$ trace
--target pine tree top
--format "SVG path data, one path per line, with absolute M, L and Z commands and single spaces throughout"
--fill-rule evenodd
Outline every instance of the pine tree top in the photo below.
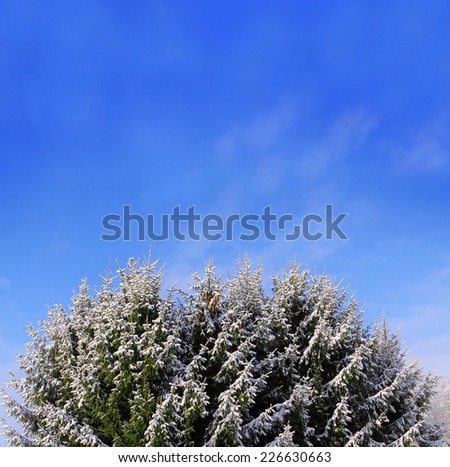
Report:
M 389 330 L 385 319 L 372 329 L 364 326 L 362 312 L 354 296 L 328 276 L 312 274 L 295 263 L 274 277 L 271 293 L 267 295 L 262 286 L 262 267 L 254 267 L 247 257 L 239 263 L 235 273 L 226 279 L 217 276 L 213 262 L 206 263 L 203 276 L 194 272 L 190 289 L 162 291 L 163 275 L 156 262 L 130 260 L 127 266 L 104 278 L 101 287 L 92 291 L 84 280 L 67 311 L 60 304 L 53 307 L 37 329 L 29 327 L 30 341 L 17 363 L 22 376 L 12 376 L 8 388 L 2 390 L 3 403 L 22 428 L 18 431 L 4 423 L 4 432 L 11 445 L 26 446 L 384 446 L 437 445 L 443 442 L 438 427 L 427 421 L 427 413 L 437 378 L 424 372 L 417 363 L 407 363 L 399 338 Z

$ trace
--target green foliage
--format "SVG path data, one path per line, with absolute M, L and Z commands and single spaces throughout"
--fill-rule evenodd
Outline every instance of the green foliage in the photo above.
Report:
M 363 325 L 362 314 L 355 299 L 325 276 L 314 276 L 294 263 L 288 271 L 274 277 L 272 293 L 266 294 L 262 286 L 262 271 L 247 260 L 240 262 L 235 275 L 226 281 L 215 275 L 213 263 L 206 264 L 204 277 L 194 273 L 190 292 L 171 290 L 166 294 L 161 292 L 162 275 L 155 263 L 130 261 L 127 268 L 118 270 L 118 287 L 109 275 L 100 289 L 91 292 L 84 281 L 67 312 L 59 305 L 49 311 L 48 319 L 41 322 L 38 330 L 30 327 L 30 341 L 24 354 L 18 357 L 21 377 L 12 376 L 8 387 L 21 398 L 19 403 L 7 390 L 2 392 L 7 411 L 22 425 L 20 433 L 5 424 L 5 433 L 11 445 L 28 446 L 400 446 L 439 444 L 440 431 L 424 421 L 436 380 L 415 364 L 407 364 L 398 337 L 389 332 L 384 321 L 372 330 Z

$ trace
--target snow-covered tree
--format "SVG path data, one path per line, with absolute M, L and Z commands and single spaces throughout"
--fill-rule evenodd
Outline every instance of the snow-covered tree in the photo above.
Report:
M 441 378 L 437 387 L 436 393 L 431 402 L 431 408 L 428 414 L 427 420 L 431 423 L 440 425 L 446 439 L 450 444 L 450 379 L 446 378 Z
M 225 280 L 216 275 L 212 261 L 206 264 L 204 277 L 195 273 L 190 291 L 170 290 L 167 294 L 161 291 L 162 275 L 155 263 L 130 261 L 127 268 L 118 270 L 117 278 L 105 277 L 101 288 L 92 292 L 84 281 L 67 312 L 60 304 L 50 310 L 47 320 L 41 321 L 38 329 L 29 328 L 30 342 L 19 360 L 20 376 L 11 375 L 9 388 L 2 390 L 3 402 L 10 416 L 16 419 L 21 427 L 20 432 L 3 422 L 5 435 L 11 445 L 24 446 L 427 446 L 443 444 L 439 428 L 427 420 L 427 411 L 434 392 L 435 378 L 425 373 L 418 365 L 407 362 L 398 337 L 390 332 L 384 320 L 372 329 L 363 324 L 362 312 L 353 296 L 326 276 L 316 276 L 294 264 L 274 278 L 272 291 L 267 295 L 262 286 L 262 270 L 246 260 L 240 262 L 234 275 Z

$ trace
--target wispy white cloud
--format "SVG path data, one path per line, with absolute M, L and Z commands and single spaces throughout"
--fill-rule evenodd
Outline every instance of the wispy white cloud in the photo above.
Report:
M 412 173 L 416 172 L 423 173 L 439 173 L 450 170 L 450 126 L 440 122 L 432 122 L 421 127 L 414 136 L 411 142 L 402 147 L 395 147 L 393 152 L 396 159 L 398 170 L 403 173 Z
M 376 127 L 377 123 L 375 116 L 363 109 L 354 109 L 343 112 L 332 124 L 321 142 L 309 148 L 301 158 L 298 168 L 300 175 L 310 177 L 317 177 L 323 174 L 334 164 L 350 155 L 364 144 L 371 130 Z
M 245 140 L 252 146 L 258 149 L 267 149 L 278 141 L 279 137 L 292 125 L 295 119 L 296 107 L 292 100 L 284 100 L 268 112 L 258 115 L 250 125 L 244 132 Z
M 288 171 L 291 160 L 290 154 L 283 154 L 280 145 L 286 132 L 296 123 L 297 107 L 295 100 L 290 98 L 280 100 L 273 108 L 255 114 L 250 118 L 225 132 L 216 142 L 217 163 L 231 176 L 218 196 L 218 203 L 222 209 L 228 210 L 227 206 L 235 210 L 237 206 L 244 206 L 248 191 L 259 194 L 271 194 L 279 187 Z M 245 173 L 246 178 L 245 187 L 234 174 L 242 174 L 242 168 L 241 161 L 244 156 L 254 158 L 254 166 Z M 249 156 L 249 152 L 254 155 Z
M 225 132 L 218 140 L 216 146 L 217 154 L 225 160 L 229 160 L 234 158 L 236 150 L 241 147 L 250 147 L 262 151 L 271 149 L 280 139 L 284 132 L 294 124 L 297 111 L 297 106 L 294 99 L 286 98 L 280 100 L 277 105 L 270 109 L 255 114 L 250 118 L 237 126 Z

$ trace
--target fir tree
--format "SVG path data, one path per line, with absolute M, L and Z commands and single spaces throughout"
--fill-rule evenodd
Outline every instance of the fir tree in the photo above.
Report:
M 85 281 L 74 295 L 69 311 L 56 305 L 37 329 L 29 327 L 30 341 L 19 360 L 20 377 L 12 374 L 8 390 L 2 390 L 3 401 L 9 414 L 22 426 L 19 432 L 3 422 L 5 435 L 11 445 L 20 446 L 426 446 L 442 444 L 439 428 L 425 420 L 436 380 L 414 363 L 407 362 L 398 336 L 390 332 L 384 320 L 372 329 L 364 325 L 362 313 L 354 297 L 328 277 L 312 275 L 295 264 L 274 278 L 272 292 L 268 295 L 262 288 L 262 268 L 253 268 L 249 260 L 240 262 L 234 275 L 226 280 L 216 276 L 213 263 L 206 263 L 204 277 L 194 273 L 190 291 L 170 290 L 167 294 L 161 291 L 162 275 L 155 263 L 129 261 L 128 268 L 117 270 L 117 278 L 105 277 L 101 288 L 91 292 Z

